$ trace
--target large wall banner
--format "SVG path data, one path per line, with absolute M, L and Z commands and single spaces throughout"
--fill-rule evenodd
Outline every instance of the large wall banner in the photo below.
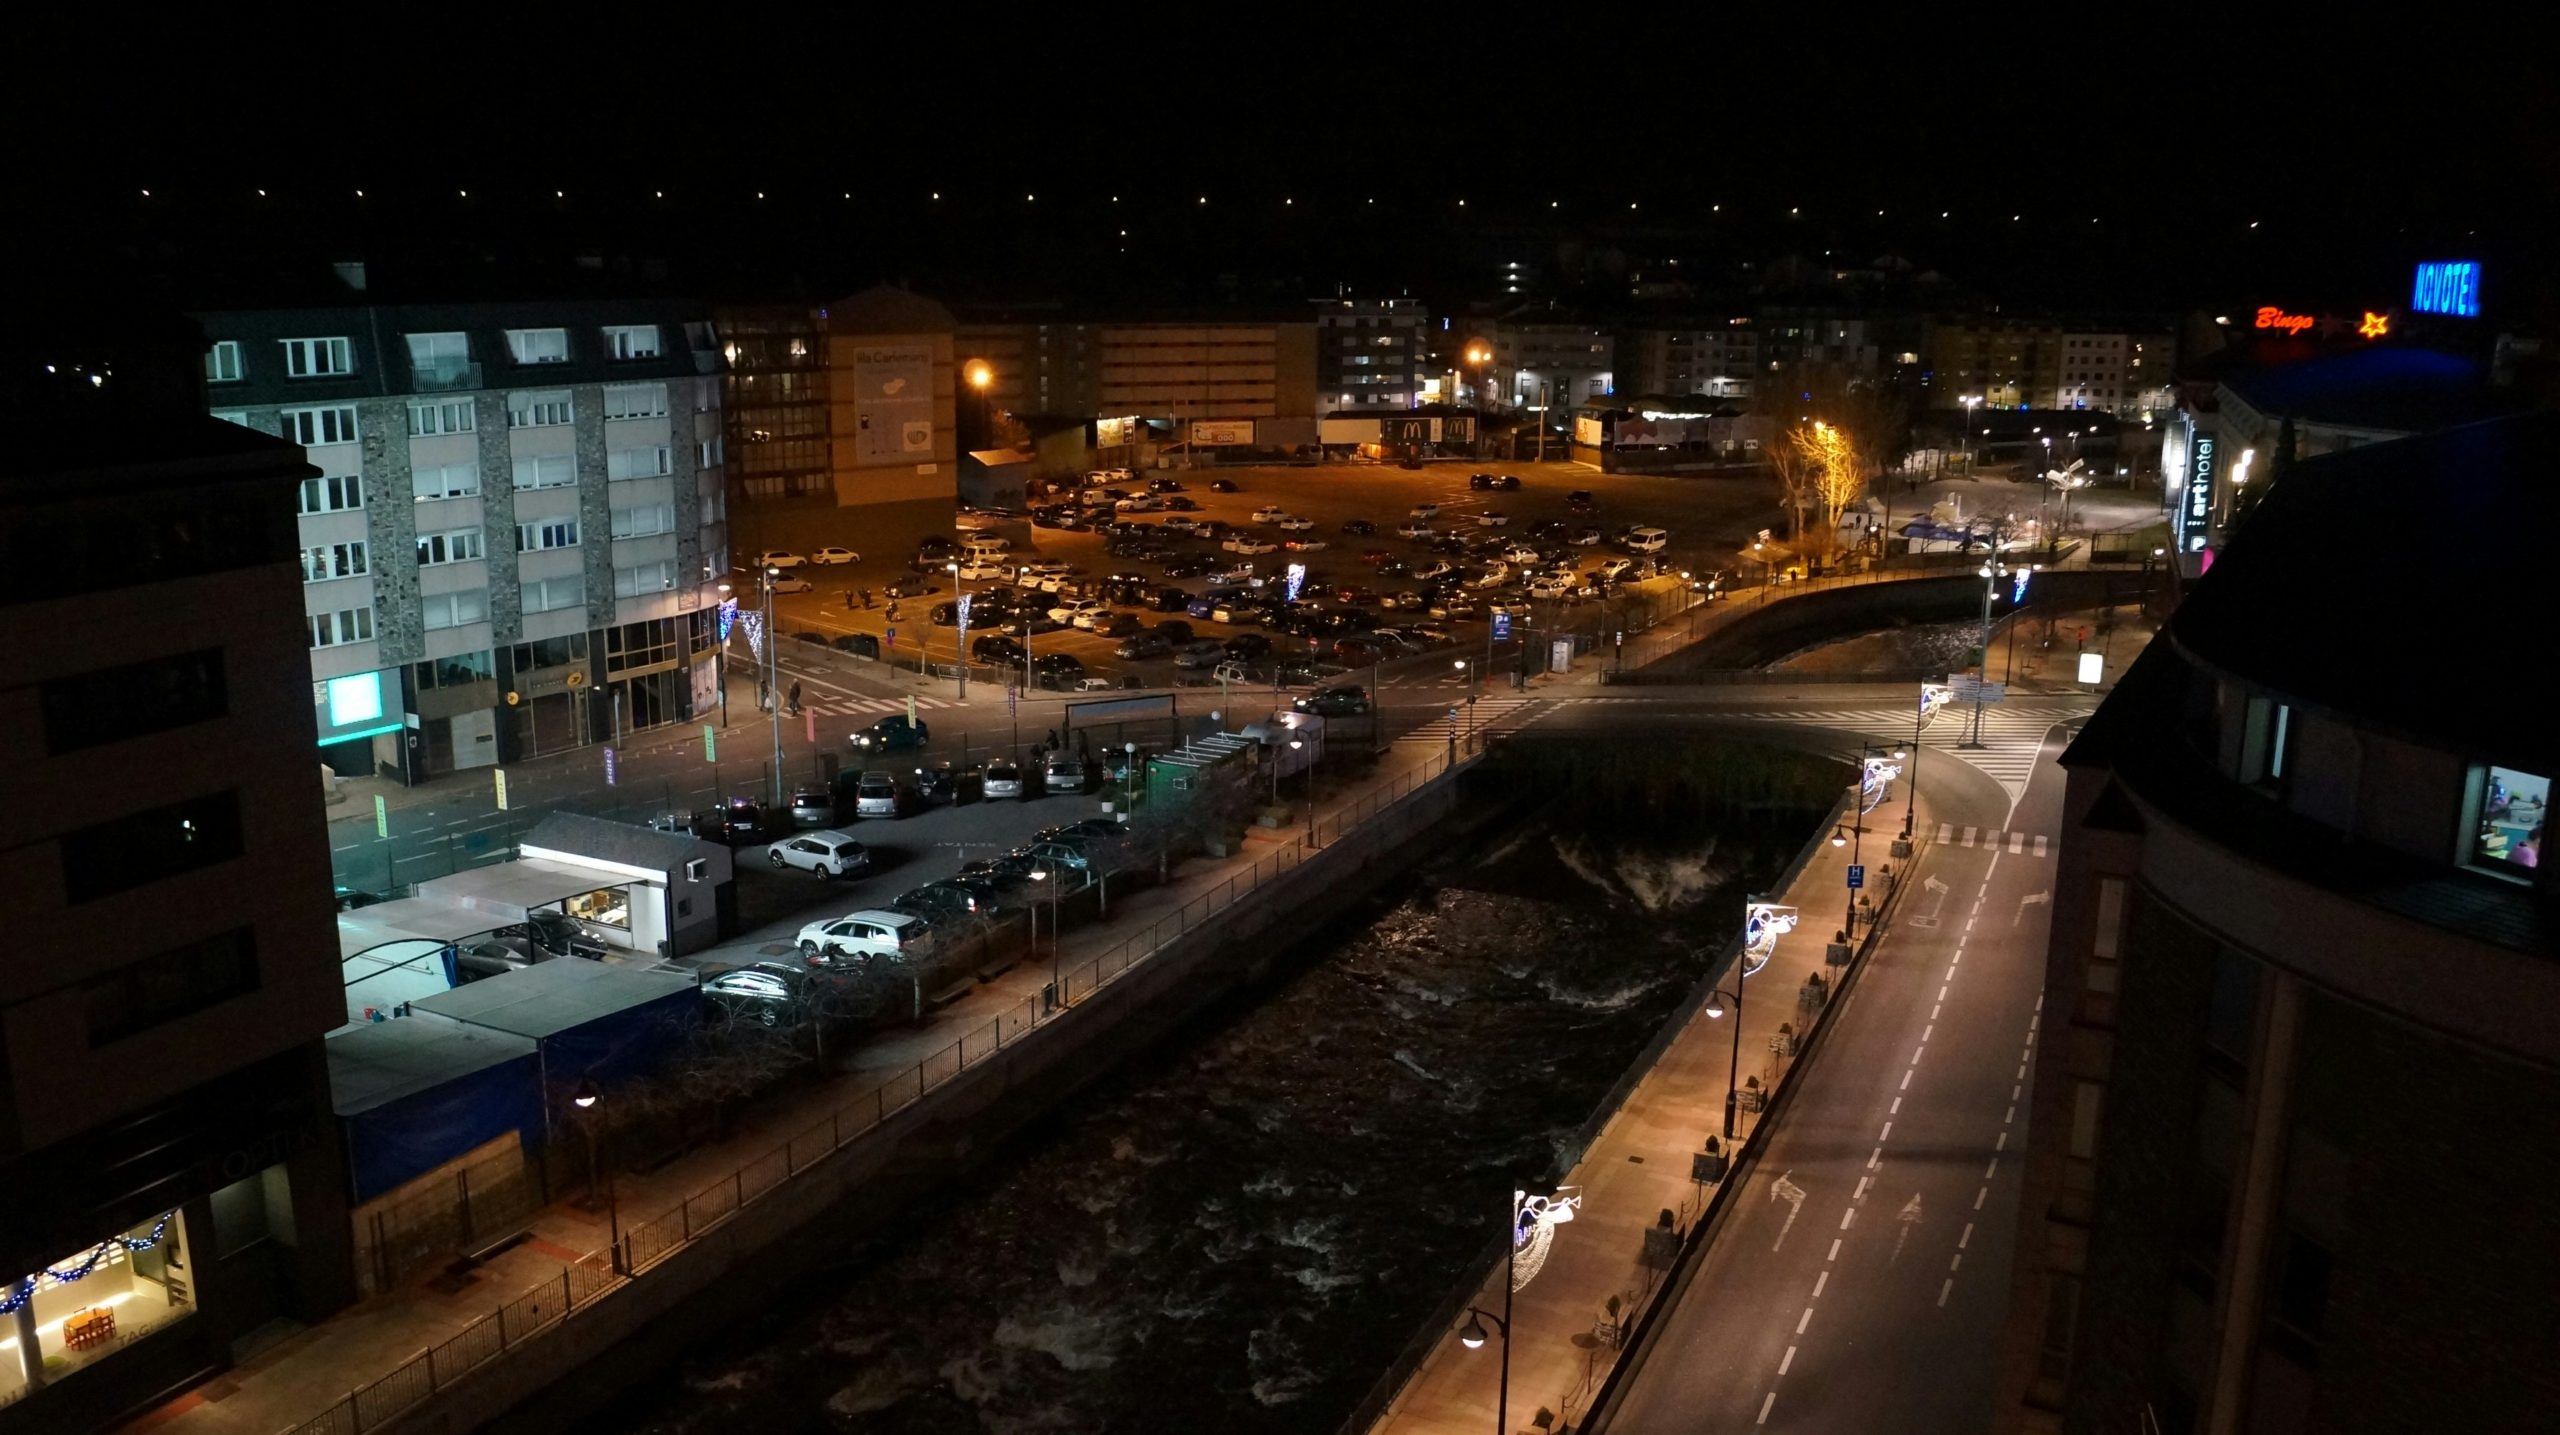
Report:
M 932 458 L 934 451 L 934 356 L 930 346 L 864 346 L 853 351 L 853 375 L 856 400 L 856 463 L 909 463 Z

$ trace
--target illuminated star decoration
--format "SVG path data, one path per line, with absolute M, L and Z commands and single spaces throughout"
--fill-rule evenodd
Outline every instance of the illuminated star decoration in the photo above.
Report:
M 2371 311 L 2365 311 L 2358 331 L 2361 337 L 2368 339 L 2376 339 L 2386 336 L 2389 331 L 2389 316 Z

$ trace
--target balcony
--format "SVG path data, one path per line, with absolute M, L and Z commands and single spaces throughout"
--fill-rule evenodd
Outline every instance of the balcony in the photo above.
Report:
M 475 390 L 483 387 L 482 367 L 478 362 L 441 361 L 431 364 L 412 364 L 412 382 L 414 391 L 423 393 L 459 390 Z

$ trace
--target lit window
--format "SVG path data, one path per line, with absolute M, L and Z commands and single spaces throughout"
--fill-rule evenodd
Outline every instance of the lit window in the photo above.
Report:
M 369 606 L 309 615 L 311 646 L 316 648 L 370 640 L 373 634 L 373 609 Z
M 369 572 L 367 546 L 363 540 L 333 544 L 311 546 L 302 550 L 303 580 L 308 583 L 362 576 Z
M 523 524 L 518 527 L 517 552 L 541 551 L 576 546 L 579 542 L 577 521 L 571 518 L 558 518 Z
M 2475 862 L 2492 869 L 2528 872 L 2538 867 L 2550 793 L 2549 777 L 2497 766 L 2486 767 L 2481 796 L 2480 817 L 2472 854 Z
M 480 529 L 464 529 L 419 536 L 417 540 L 418 562 L 422 567 L 477 560 L 483 558 L 483 535 Z
M 414 437 L 474 432 L 476 426 L 475 403 L 467 398 L 438 401 L 414 402 L 408 406 L 408 432 Z

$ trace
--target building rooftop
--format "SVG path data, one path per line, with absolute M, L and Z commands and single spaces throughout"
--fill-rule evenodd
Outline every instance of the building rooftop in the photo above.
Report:
M 2271 368 L 2234 370 L 2223 375 L 2222 384 L 2251 407 L 2265 414 L 2330 425 L 2417 434 L 2514 412 L 2530 401 L 2527 395 L 2490 385 L 2483 365 L 2463 357 L 2425 349 L 2379 345 L 2337 352 Z
M 2459 427 L 2306 461 L 2275 481 L 2174 617 L 2167 632 L 2177 645 L 2205 662 L 2423 743 L 2541 772 L 2560 770 L 2560 723 L 2553 647 L 2543 623 L 2554 606 L 2552 567 L 2539 555 L 2560 529 L 2560 412 L 2548 411 Z

